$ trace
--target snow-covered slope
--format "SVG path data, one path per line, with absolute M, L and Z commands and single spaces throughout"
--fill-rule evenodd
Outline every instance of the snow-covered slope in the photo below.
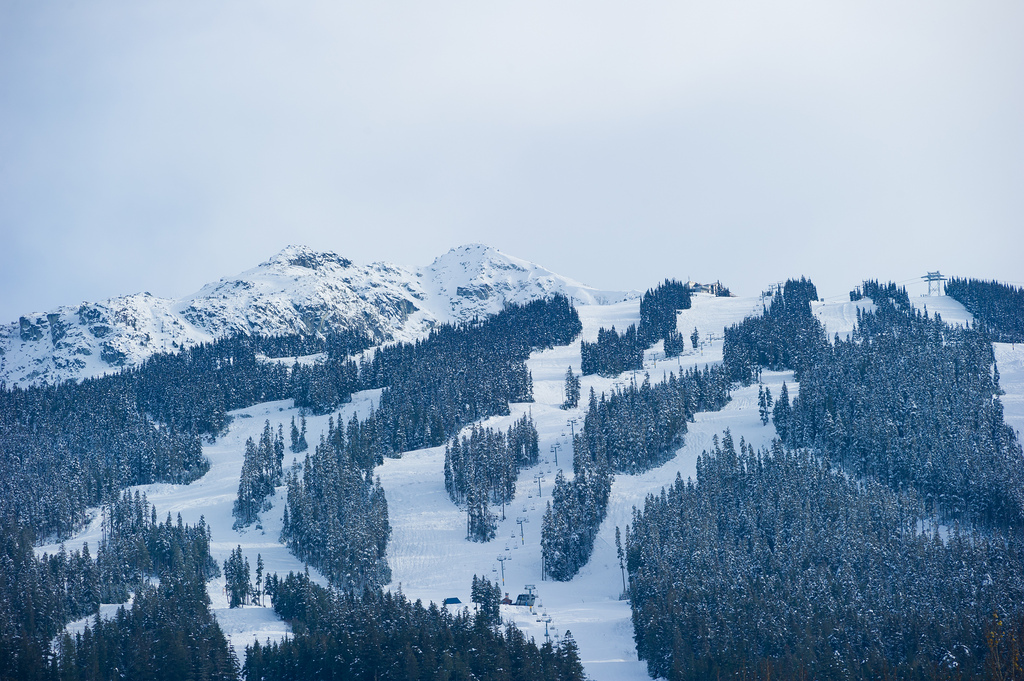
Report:
M 28 315 L 0 329 L 0 382 L 25 385 L 95 376 L 137 365 L 156 352 L 168 352 L 236 333 L 265 335 L 361 329 L 380 339 L 410 340 L 421 336 L 438 322 L 461 321 L 498 312 L 506 302 L 524 302 L 561 292 L 583 303 L 605 303 L 638 298 L 637 292 L 600 291 L 484 245 L 471 245 L 453 249 L 427 266 L 414 271 L 382 262 L 361 266 L 333 253 L 321 253 L 302 246 L 290 246 L 255 268 L 204 286 L 199 292 L 176 301 L 143 293 Z

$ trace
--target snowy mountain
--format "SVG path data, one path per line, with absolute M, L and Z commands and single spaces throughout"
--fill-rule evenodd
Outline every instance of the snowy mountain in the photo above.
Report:
M 492 248 L 477 243 L 453 249 L 436 259 L 430 266 L 421 269 L 418 273 L 431 296 L 429 307 L 438 312 L 443 311 L 451 321 L 460 321 L 496 313 L 508 302 L 522 303 L 559 293 L 572 297 L 576 304 L 596 304 L 603 305 L 640 298 L 638 292 L 601 291 L 554 273 L 530 262 L 506 255 Z
M 23 385 L 91 377 L 137 365 L 150 356 L 238 333 L 266 335 L 325 332 L 346 329 L 364 330 L 378 340 L 409 340 L 421 336 L 437 323 L 463 321 L 497 312 L 508 302 L 524 302 L 558 293 L 572 296 L 576 303 L 605 304 L 638 298 L 638 292 L 601 291 L 486 246 L 475 244 L 453 249 L 425 267 L 412 270 L 383 262 L 362 266 L 331 252 L 317 252 L 303 246 L 290 246 L 254 268 L 209 284 L 196 293 L 176 301 L 142 293 L 27 315 L 0 329 L 0 382 Z

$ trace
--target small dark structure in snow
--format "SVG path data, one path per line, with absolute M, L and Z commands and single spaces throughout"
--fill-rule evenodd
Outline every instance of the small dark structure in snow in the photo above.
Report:
M 516 601 L 514 605 L 518 606 L 531 607 L 534 605 L 536 598 L 536 594 L 519 594 Z
M 457 597 L 451 597 L 444 599 L 443 604 L 447 606 L 448 605 L 453 605 L 462 604 L 461 600 Z

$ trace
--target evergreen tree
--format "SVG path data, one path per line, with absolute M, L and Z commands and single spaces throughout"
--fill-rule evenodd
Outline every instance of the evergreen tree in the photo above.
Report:
M 308 444 L 306 438 L 306 418 L 304 414 L 300 415 L 301 425 L 299 433 L 296 452 L 303 452 L 308 450 Z
M 758 399 L 759 415 L 763 425 L 767 425 L 773 414 L 772 407 L 773 402 L 770 390 L 759 383 L 759 392 Z
M 787 386 L 784 381 L 778 400 L 775 403 L 772 413 L 772 420 L 780 439 L 786 442 L 790 431 L 791 414 L 791 410 Z
M 476 619 L 485 626 L 494 627 L 501 625 L 500 609 L 501 588 L 485 577 L 478 578 L 474 573 L 471 591 L 471 599 L 477 606 Z
M 579 377 L 573 374 L 571 366 L 567 370 L 565 378 L 565 386 L 564 391 L 565 395 L 565 399 L 562 406 L 563 409 L 571 409 L 577 407 L 580 399 L 581 385 Z
M 486 498 L 478 495 L 474 489 L 470 487 L 470 492 L 467 498 L 467 539 L 476 542 L 487 542 L 495 537 L 497 524 L 497 517 L 490 513 Z
M 256 579 L 253 594 L 253 605 L 262 606 L 263 604 L 262 600 L 264 592 L 264 574 L 265 566 L 261 554 L 258 554 L 257 558 Z
M 584 681 L 587 677 L 581 661 L 579 657 L 578 647 L 570 630 L 567 629 L 558 648 L 558 654 L 560 661 L 559 678 L 565 681 Z
M 619 563 L 622 575 L 623 589 L 622 593 L 624 598 L 628 592 L 628 588 L 626 584 L 625 573 L 624 555 L 621 538 L 621 533 L 618 525 L 615 529 L 615 539 L 616 553 Z
M 294 453 L 299 453 L 299 431 L 296 425 L 294 416 L 292 416 L 290 430 L 290 450 Z
M 230 608 L 236 608 L 249 603 L 254 590 L 251 584 L 250 568 L 248 559 L 243 556 L 240 545 L 232 551 L 230 556 L 224 563 L 223 571 Z

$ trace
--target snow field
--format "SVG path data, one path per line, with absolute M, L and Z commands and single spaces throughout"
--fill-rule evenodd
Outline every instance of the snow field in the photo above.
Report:
M 870 299 L 864 298 L 855 302 L 844 301 L 838 302 L 816 302 L 812 301 L 811 306 L 813 313 L 825 329 L 825 337 L 831 342 L 837 333 L 843 341 L 848 341 L 857 324 L 857 315 L 858 309 L 867 312 L 874 312 L 877 308 Z
M 993 343 L 996 366 L 1000 374 L 1000 385 L 1005 394 L 1000 397 L 1004 408 L 1004 421 L 1015 430 L 1019 442 L 1024 431 L 1024 344 Z

